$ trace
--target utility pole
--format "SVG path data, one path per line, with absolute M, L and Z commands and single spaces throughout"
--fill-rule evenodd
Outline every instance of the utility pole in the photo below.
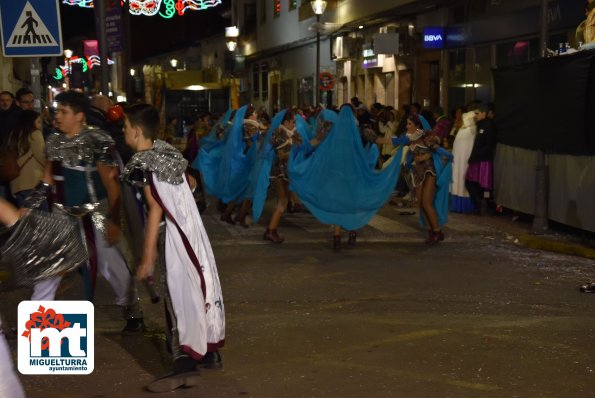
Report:
M 319 106 L 321 102 L 320 89 L 320 22 L 321 14 L 316 13 L 316 18 L 317 21 L 316 26 L 316 59 L 315 83 L 316 96 L 315 94 L 316 102 L 315 107 Z
M 549 177 L 549 168 L 546 164 L 545 154 L 543 150 L 538 150 L 537 155 L 536 175 L 535 194 L 535 202 L 534 217 L 532 227 L 533 232 L 543 232 L 548 229 L 548 211 Z M 547 49 L 548 14 L 548 0 L 541 0 L 541 11 L 540 47 L 540 53 L 541 57 L 546 57 Z
M 109 80 L 108 49 L 106 25 L 106 11 L 105 0 L 96 0 L 94 6 L 97 13 L 97 18 L 99 25 L 98 29 L 99 35 L 98 41 L 100 53 L 101 91 L 103 95 L 109 96 Z
M 124 2 L 122 9 L 122 14 L 124 30 L 124 50 L 122 56 L 123 65 L 121 69 L 124 81 L 127 100 L 128 104 L 134 102 L 134 91 L 135 77 L 130 76 L 130 69 L 132 65 L 131 56 L 131 34 L 130 21 L 129 2 Z M 142 70 L 137 72 L 142 73 Z

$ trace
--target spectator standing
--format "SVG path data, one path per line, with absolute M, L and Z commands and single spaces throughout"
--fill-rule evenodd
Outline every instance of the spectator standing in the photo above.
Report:
M 114 139 L 118 153 L 121 157 L 124 164 L 131 158 L 132 152 L 125 142 L 123 130 L 123 113 L 122 108 L 118 105 L 114 105 L 112 101 L 106 96 L 102 95 L 96 95 L 91 98 L 89 110 L 87 117 L 87 124 L 96 127 L 105 131 Z
M 390 107 L 386 107 L 380 118 L 378 123 L 380 135 L 386 137 L 390 137 L 397 136 L 398 120 L 397 112 L 394 108 Z M 387 160 L 392 154 L 395 147 L 391 144 L 383 144 L 381 149 L 382 161 Z
M 443 109 L 441 107 L 437 107 L 432 110 L 435 123 L 431 133 L 439 137 L 442 144 L 445 139 L 451 131 L 452 123 L 448 117 L 444 113 Z
M 454 159 L 453 164 L 452 183 L 450 191 L 451 193 L 451 211 L 465 214 L 474 212 L 474 205 L 465 186 L 465 178 L 468 166 L 468 162 L 474 143 L 476 132 L 475 111 L 471 111 L 463 114 L 463 125 L 457 134 L 453 146 L 453 152 Z
M 448 143 L 448 147 L 451 149 L 458 132 L 463 125 L 463 121 L 462 117 L 465 110 L 461 107 L 456 107 L 452 112 L 452 127 L 449 134 L 447 139 Z
M 16 105 L 22 110 L 34 110 L 35 104 L 35 98 L 33 93 L 30 89 L 26 88 L 22 88 L 16 91 L 15 97 Z
M 41 180 L 43 176 L 46 161 L 45 150 L 45 142 L 41 131 L 42 123 L 40 115 L 36 112 L 32 110 L 25 110 L 21 114 L 16 126 L 10 134 L 8 141 L 8 148 L 14 151 L 18 157 L 17 162 L 21 168 L 19 176 L 10 182 L 10 187 L 12 195 L 16 198 L 17 207 L 23 207 L 26 199 Z
M 6 149 L 9 134 L 13 129 L 16 124 L 20 114 L 20 108 L 16 106 L 15 99 L 12 93 L 7 91 L 2 91 L 0 94 L 0 150 Z M 11 200 L 11 196 L 9 190 L 9 186 L 8 182 L 0 182 L 0 198 Z
M 480 105 L 476 116 L 477 126 L 477 132 L 471 154 L 468 161 L 468 167 L 465 185 L 473 201 L 477 211 L 480 215 L 484 213 L 486 207 L 485 194 L 491 192 L 493 188 L 493 159 L 496 142 L 496 131 L 492 118 L 494 114 L 493 105 Z
M 2 91 L 0 94 L 0 143 L 5 143 L 9 133 L 14 127 L 20 113 L 20 108 L 16 105 L 14 95 L 7 91 Z

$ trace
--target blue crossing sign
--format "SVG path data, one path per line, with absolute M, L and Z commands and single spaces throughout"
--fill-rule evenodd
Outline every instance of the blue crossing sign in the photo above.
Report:
M 61 25 L 59 7 L 59 0 L 0 0 L 0 13 L 3 54 L 7 57 L 24 57 L 57 56 L 62 55 L 62 44 Z

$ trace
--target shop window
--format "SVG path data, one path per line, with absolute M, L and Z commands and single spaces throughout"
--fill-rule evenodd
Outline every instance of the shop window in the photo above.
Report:
M 476 47 L 475 58 L 475 77 L 474 81 L 475 95 L 475 100 L 480 100 L 485 103 L 490 102 L 492 98 L 491 97 L 492 77 L 491 68 L 493 64 L 492 61 L 492 46 Z
M 309 106 L 313 105 L 313 97 L 314 93 L 313 84 L 313 77 L 306 77 L 298 80 L 298 106 L 301 107 Z
M 273 0 L 273 16 L 276 18 L 280 16 L 281 8 L 281 0 Z
M 285 80 L 281 82 L 281 87 L 280 100 L 281 108 L 287 108 L 292 107 L 294 103 L 293 98 L 293 80 L 289 79 L 290 80 Z
M 257 64 L 253 65 L 252 84 L 252 88 L 253 98 L 257 99 L 260 95 L 260 87 L 259 80 L 260 76 L 259 71 L 259 66 L 260 65 Z
M 469 84 L 466 80 L 467 72 L 466 64 L 467 64 L 466 49 L 458 49 L 456 50 L 449 51 L 448 56 L 448 61 L 449 65 L 448 72 L 449 76 L 448 81 L 449 86 L 448 89 L 448 104 L 451 109 L 454 109 L 465 105 L 466 101 L 465 95 L 466 85 Z

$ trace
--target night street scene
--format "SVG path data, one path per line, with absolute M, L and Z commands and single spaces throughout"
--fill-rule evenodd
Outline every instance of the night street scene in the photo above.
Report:
M 595 397 L 595 0 L 0 0 L 0 398 L 76 398 L 172 396 L 281 398 Z

